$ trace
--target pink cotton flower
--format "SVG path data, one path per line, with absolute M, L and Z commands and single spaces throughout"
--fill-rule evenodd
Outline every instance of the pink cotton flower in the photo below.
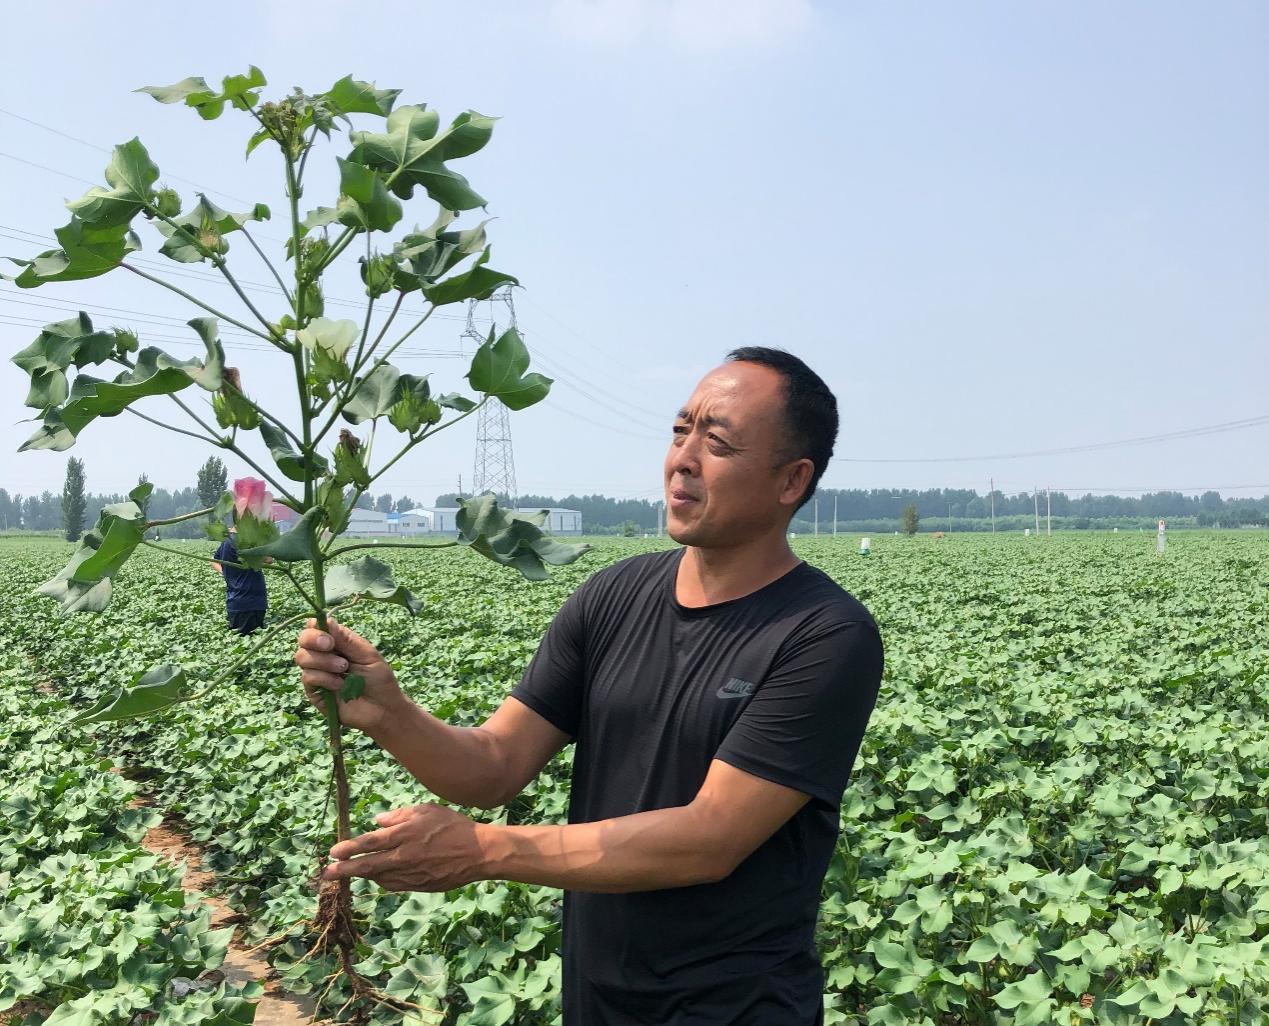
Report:
M 236 518 L 240 518 L 246 513 L 259 520 L 270 520 L 272 516 L 273 496 L 266 489 L 264 480 L 249 477 L 236 480 L 234 484 Z

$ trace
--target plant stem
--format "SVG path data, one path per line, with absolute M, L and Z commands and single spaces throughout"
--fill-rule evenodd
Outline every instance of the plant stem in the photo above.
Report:
M 144 526 L 147 528 L 151 527 L 168 525 L 190 520 L 213 513 L 215 506 L 166 519 L 160 519 L 147 521 Z
M 153 206 L 147 206 L 146 211 L 149 216 L 157 217 L 172 228 L 175 233 L 194 246 L 205 258 L 209 259 L 237 294 L 242 302 L 265 328 L 271 341 L 278 342 L 276 329 L 264 316 L 245 293 L 229 270 L 223 256 L 207 246 L 191 232 Z M 245 227 L 239 226 L 245 233 Z
M 141 544 L 157 550 L 195 560 L 206 565 L 216 562 L 223 566 L 229 566 L 246 570 L 256 569 L 267 570 L 271 572 L 282 572 L 282 567 L 277 565 L 258 568 L 249 567 L 242 563 L 225 560 L 216 560 L 211 557 L 201 556 L 178 549 L 172 548 L 149 541 L 143 540 Z
M 269 420 L 282 432 L 287 435 L 298 445 L 300 440 L 287 424 L 260 406 L 239 389 L 232 389 L 264 419 Z M 233 388 L 232 384 L 226 380 L 225 384 L 228 388 Z
M 291 581 L 294 587 L 315 612 L 321 608 L 314 598 L 307 592 L 299 582 L 292 571 L 289 567 L 283 566 L 282 569 Z
M 195 305 L 217 317 L 273 345 L 278 346 L 280 342 L 273 336 L 265 333 L 230 316 L 200 300 L 184 290 L 164 280 L 139 269 L 132 265 L 120 262 L 119 266 L 143 278 L 161 286 L 181 296 Z
M 208 439 L 218 446 L 234 453 L 259 473 L 293 509 L 297 507 L 298 500 L 282 485 L 241 449 L 236 443 L 217 436 L 215 432 L 174 393 L 170 393 L 169 398 L 174 402 L 208 433 Z
M 453 541 L 442 543 L 429 544 L 398 542 L 374 542 L 351 544 L 328 553 L 327 558 L 332 558 L 354 550 L 374 548 L 440 549 L 457 546 L 459 542 Z
M 299 620 L 308 618 L 310 614 L 308 610 L 280 622 L 271 628 L 253 644 L 249 650 L 241 655 L 228 667 L 223 670 L 201 690 L 182 700 L 188 702 L 202 698 L 213 690 L 245 661 L 256 653 L 286 627 Z
M 210 439 L 203 435 L 181 428 L 170 425 L 142 413 L 131 407 L 127 407 L 128 412 L 142 419 L 165 429 L 204 441 L 210 441 L 217 446 L 221 446 L 221 439 L 215 438 Z
M 336 798 L 336 841 L 348 840 L 351 835 L 349 790 L 342 746 L 342 727 L 339 719 L 337 697 L 332 691 L 324 691 L 324 711 Z M 293 253 L 296 282 L 294 307 L 297 331 L 305 326 L 304 309 L 306 270 L 303 265 L 298 204 L 300 186 L 292 153 L 283 150 L 291 218 Z M 303 444 L 306 455 L 312 452 L 312 411 L 306 385 L 302 347 L 296 346 L 293 355 L 302 426 Z M 324 631 L 328 627 L 323 567 L 324 557 L 319 553 L 311 561 L 313 572 L 312 604 L 315 610 L 317 627 Z M 305 461 L 305 508 L 311 508 L 314 498 L 313 473 Z M 324 264 L 316 269 L 315 281 L 320 276 Z M 347 889 L 340 892 L 346 899 Z
M 411 440 L 387 463 L 383 466 L 371 477 L 367 487 L 372 484 L 416 445 L 442 431 L 460 422 L 479 410 L 488 400 L 487 396 L 470 410 L 460 414 L 448 421 L 424 432 Z
M 376 350 L 401 307 L 405 293 L 399 292 L 398 297 L 388 318 L 373 342 L 363 355 L 359 348 L 358 357 L 350 371 L 348 386 L 341 397 L 333 396 L 331 400 L 335 405 L 330 416 L 317 433 L 313 445 L 318 444 L 334 425 L 352 393 L 356 377 L 364 363 Z M 387 360 L 386 355 L 383 360 L 377 362 L 371 372 Z
M 280 286 L 289 304 L 294 305 L 293 297 L 278 271 L 248 231 L 245 224 L 240 228 L 243 233 Z

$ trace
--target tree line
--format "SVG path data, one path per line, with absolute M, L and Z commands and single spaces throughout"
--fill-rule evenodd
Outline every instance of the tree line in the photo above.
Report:
M 1136 496 L 1052 493 L 1047 497 L 1042 493 L 981 493 L 966 489 L 820 489 L 814 499 L 800 510 L 791 526 L 795 532 L 815 531 L 817 503 L 819 531 L 832 531 L 835 502 L 838 526 L 850 530 L 888 531 L 901 529 L 904 509 L 914 506 L 922 530 L 990 530 L 993 501 L 998 529 L 1007 530 L 1032 526 L 1037 505 L 1043 523 L 1050 510 L 1056 527 L 1079 529 L 1114 524 L 1125 526 L 1165 518 L 1183 525 L 1232 527 L 1269 524 L 1269 498 L 1227 498 L 1212 490 L 1196 496 L 1174 491 L 1151 492 Z M 0 530 L 62 531 L 72 540 L 96 520 L 102 506 L 126 500 L 125 494 L 94 493 L 87 489 L 87 473 L 82 461 L 70 458 L 63 493 L 18 494 L 0 487 Z M 523 509 L 558 507 L 581 510 L 585 534 L 651 533 L 657 529 L 659 502 L 646 498 L 619 498 L 596 494 L 569 494 L 561 496 L 525 495 L 514 497 L 514 504 Z M 170 518 L 213 505 L 228 483 L 227 469 L 218 457 L 211 457 L 200 467 L 190 487 L 176 489 L 156 488 L 149 499 L 147 513 L 153 519 Z M 357 506 L 382 512 L 405 512 L 423 505 L 410 495 L 362 495 Z M 202 525 L 195 521 L 166 528 L 170 537 L 203 537 Z M 436 496 L 435 507 L 453 507 L 459 496 L 451 492 Z M 499 496 L 499 501 L 511 505 L 511 497 Z

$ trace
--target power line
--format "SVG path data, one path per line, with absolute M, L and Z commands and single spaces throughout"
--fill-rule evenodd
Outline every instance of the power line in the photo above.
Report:
M 85 140 L 17 113 L 0 108 L 0 114 L 10 117 L 99 152 L 112 153 L 111 149 Z M 210 193 L 214 193 L 239 203 L 250 205 L 253 202 L 217 189 L 212 188 L 171 173 L 167 177 Z
M 1096 451 L 1189 438 L 1245 429 L 1269 424 L 1269 413 L 1239 420 L 1146 436 L 1051 449 L 977 456 L 947 457 L 893 458 L 834 457 L 834 462 L 851 463 L 896 464 L 980 462 L 1031 458 Z

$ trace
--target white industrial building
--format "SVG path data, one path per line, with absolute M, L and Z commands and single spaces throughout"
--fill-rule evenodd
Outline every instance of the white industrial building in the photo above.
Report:
M 384 535 L 388 534 L 386 513 L 371 509 L 354 508 L 350 513 L 346 533 L 356 535 Z
M 547 517 L 542 526 L 546 532 L 556 535 L 582 535 L 582 516 L 579 510 L 560 508 L 551 508 L 547 511 Z M 457 534 L 456 516 L 460 511 L 458 507 L 425 509 L 416 512 L 431 514 L 431 533 Z M 541 508 L 518 508 L 515 512 L 529 515 L 541 513 Z
M 435 534 L 456 535 L 458 507 L 439 508 L 418 508 L 402 513 L 394 512 L 386 514 L 377 510 L 355 509 L 351 512 L 346 534 L 380 537 L 415 537 Z M 543 526 L 544 530 L 554 535 L 582 535 L 581 512 L 573 509 L 550 508 Z M 539 514 L 541 509 L 524 508 L 515 511 L 524 514 Z

